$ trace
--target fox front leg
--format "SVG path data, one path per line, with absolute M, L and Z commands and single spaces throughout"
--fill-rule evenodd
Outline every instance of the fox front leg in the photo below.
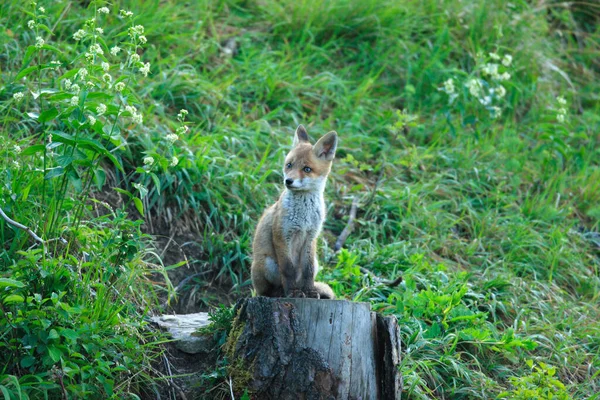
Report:
M 299 268 L 295 267 L 291 259 L 287 256 L 283 256 L 279 258 L 279 264 L 280 272 L 284 294 L 286 297 L 295 298 L 301 298 L 306 297 L 301 289 L 298 284 L 299 272 Z
M 302 254 L 301 261 L 302 275 L 301 284 L 302 290 L 307 297 L 320 299 L 319 293 L 315 287 L 314 279 L 317 271 L 315 243 L 307 243 L 306 249 Z

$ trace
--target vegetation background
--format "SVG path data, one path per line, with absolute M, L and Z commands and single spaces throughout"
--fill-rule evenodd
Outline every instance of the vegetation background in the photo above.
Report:
M 328 219 L 319 246 L 322 274 L 341 298 L 371 302 L 375 310 L 397 316 L 402 326 L 404 394 L 409 399 L 449 398 L 598 399 L 600 391 L 600 142 L 600 6 L 597 2 L 462 0 L 386 1 L 367 0 L 61 1 L 7 1 L 0 4 L 0 209 L 0 391 L 5 399 L 50 398 L 153 398 L 162 378 L 155 369 L 165 339 L 147 325 L 147 316 L 169 306 L 192 312 L 250 294 L 249 269 L 251 235 L 263 208 L 275 200 L 281 188 L 280 168 L 296 125 L 304 123 L 314 139 L 330 129 L 340 133 L 340 147 L 327 188 Z M 355 230 L 340 253 L 332 251 L 355 197 L 359 204 Z M 394 279 L 401 273 L 404 281 L 392 289 L 373 277 Z M 216 389 L 210 396 L 226 396 Z

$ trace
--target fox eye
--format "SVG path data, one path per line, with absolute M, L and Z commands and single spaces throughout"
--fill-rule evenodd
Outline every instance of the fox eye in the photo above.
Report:
M 304 172 L 309 173 L 313 170 L 309 167 L 307 166 L 303 168 Z
M 291 168 L 292 166 L 292 164 L 291 163 L 287 163 L 286 166 L 286 168 Z

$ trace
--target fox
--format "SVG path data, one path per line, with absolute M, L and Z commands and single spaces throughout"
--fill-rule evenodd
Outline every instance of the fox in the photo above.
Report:
M 258 222 L 253 241 L 253 259 L 251 267 L 251 279 L 257 296 L 280 297 L 334 299 L 335 295 L 330 286 L 322 282 L 315 282 L 315 277 L 318 271 L 318 263 L 316 254 L 317 238 L 321 231 L 326 212 L 324 198 L 324 191 L 338 144 L 338 135 L 334 130 L 322 136 L 313 146 L 310 142 L 307 130 L 303 125 L 298 125 L 294 135 L 292 148 L 285 158 L 283 170 L 283 182 L 284 188 L 277 202 L 267 208 Z

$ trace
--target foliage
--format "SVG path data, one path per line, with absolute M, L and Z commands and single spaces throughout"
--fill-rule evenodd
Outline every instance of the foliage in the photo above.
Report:
M 399 316 L 404 347 L 402 369 L 406 398 L 491 398 L 554 387 L 553 396 L 589 397 L 598 392 L 600 331 L 598 233 L 600 210 L 599 84 L 597 59 L 600 54 L 598 6 L 590 3 L 475 1 L 382 2 L 378 1 L 200 1 L 188 3 L 137 0 L 113 5 L 91 25 L 86 23 L 104 4 L 47 2 L 26 18 L 18 1 L 0 4 L 1 126 L 8 140 L 1 144 L 2 207 L 7 214 L 52 241 L 42 261 L 23 274 L 24 260 L 41 253 L 27 233 L 1 222 L 2 260 L 1 278 L 25 283 L 49 269 L 60 283 L 79 277 L 79 265 L 90 261 L 89 291 L 109 280 L 122 299 L 119 319 L 141 322 L 139 311 L 152 307 L 155 290 L 125 287 L 126 277 L 147 285 L 149 243 L 122 210 L 107 211 L 102 196 L 90 204 L 89 193 L 95 187 L 105 194 L 112 185 L 121 191 L 124 210 L 143 213 L 144 229 L 168 226 L 168 233 L 192 232 L 181 245 L 199 248 L 192 267 L 207 287 L 216 282 L 242 294 L 248 291 L 251 235 L 261 211 L 275 200 L 281 188 L 279 170 L 296 124 L 304 123 L 313 137 L 334 128 L 340 135 L 340 146 L 327 187 L 328 217 L 319 249 L 323 280 L 330 281 L 339 297 L 372 302 L 374 309 Z M 47 387 L 49 373 L 18 371 L 5 371 L 0 385 L 13 393 Z M 330 247 L 344 227 L 353 196 L 360 199 L 355 229 L 342 252 L 334 255 Z M 85 67 L 96 88 L 82 86 L 77 105 L 70 105 L 74 92 L 66 89 L 64 74 Z M 101 310 L 84 289 L 54 290 L 61 304 Z M 38 306 L 33 289 L 6 285 L 1 295 L 24 300 L 4 306 L 26 310 Z M 113 87 L 109 87 L 98 51 L 93 63 L 84 57 L 93 44 L 96 27 Z M 402 273 L 405 281 L 394 289 L 360 271 L 363 266 L 380 278 L 393 279 Z M 74 329 L 55 310 L 60 345 L 70 345 L 60 329 Z M 140 60 L 131 65 L 125 51 L 136 45 Z M 117 80 L 132 77 L 123 92 L 114 93 Z M 44 308 L 54 304 L 51 291 L 43 293 Z M 123 40 L 122 51 L 115 59 L 109 49 Z M 72 38 L 83 26 L 88 31 L 82 42 Z M 69 385 L 84 383 L 82 376 L 70 375 Z M 148 373 L 147 362 L 136 358 L 137 367 Z M 116 12 L 122 8 L 134 11 L 131 17 Z M 17 353 L 19 360 L 30 354 L 20 347 Z M 531 359 L 542 371 L 525 364 Z M 37 49 L 36 35 L 45 41 Z M 101 102 L 107 110 L 98 115 Z
M 127 185 L 117 189 L 128 198 L 123 207 L 115 209 L 103 201 L 89 199 L 93 189 L 103 190 L 109 176 L 124 176 L 133 172 L 156 179 L 153 168 L 167 168 L 166 154 L 172 147 L 159 144 L 149 151 L 143 167 L 133 169 L 131 154 L 127 147 L 127 137 L 136 133 L 143 120 L 138 96 L 132 89 L 138 74 L 147 75 L 149 64 L 141 62 L 138 54 L 147 40 L 128 12 L 121 11 L 122 30 L 104 34 L 110 9 L 92 4 L 78 22 L 78 30 L 67 38 L 57 38 L 53 31 L 70 10 L 64 6 L 32 3 L 19 10 L 13 3 L 1 7 L 23 23 L 15 32 L 6 28 L 7 14 L 3 13 L 4 28 L 14 40 L 3 43 L 7 53 L 23 48 L 17 64 L 9 64 L 1 94 L 4 128 L 9 140 L 3 143 L 2 210 L 27 227 L 18 226 L 5 217 L 0 223 L 2 242 L 0 277 L 0 387 L 5 398 L 136 398 L 148 388 L 153 374 L 151 364 L 160 351 L 158 336 L 147 327 L 144 317 L 149 310 L 159 305 L 159 296 L 149 276 L 165 271 L 151 263 L 152 251 L 150 237 L 141 231 L 142 221 L 133 219 L 125 212 L 130 203 L 143 216 L 144 186 L 135 183 L 137 194 L 132 194 Z M 30 229 L 39 234 L 32 243 Z

